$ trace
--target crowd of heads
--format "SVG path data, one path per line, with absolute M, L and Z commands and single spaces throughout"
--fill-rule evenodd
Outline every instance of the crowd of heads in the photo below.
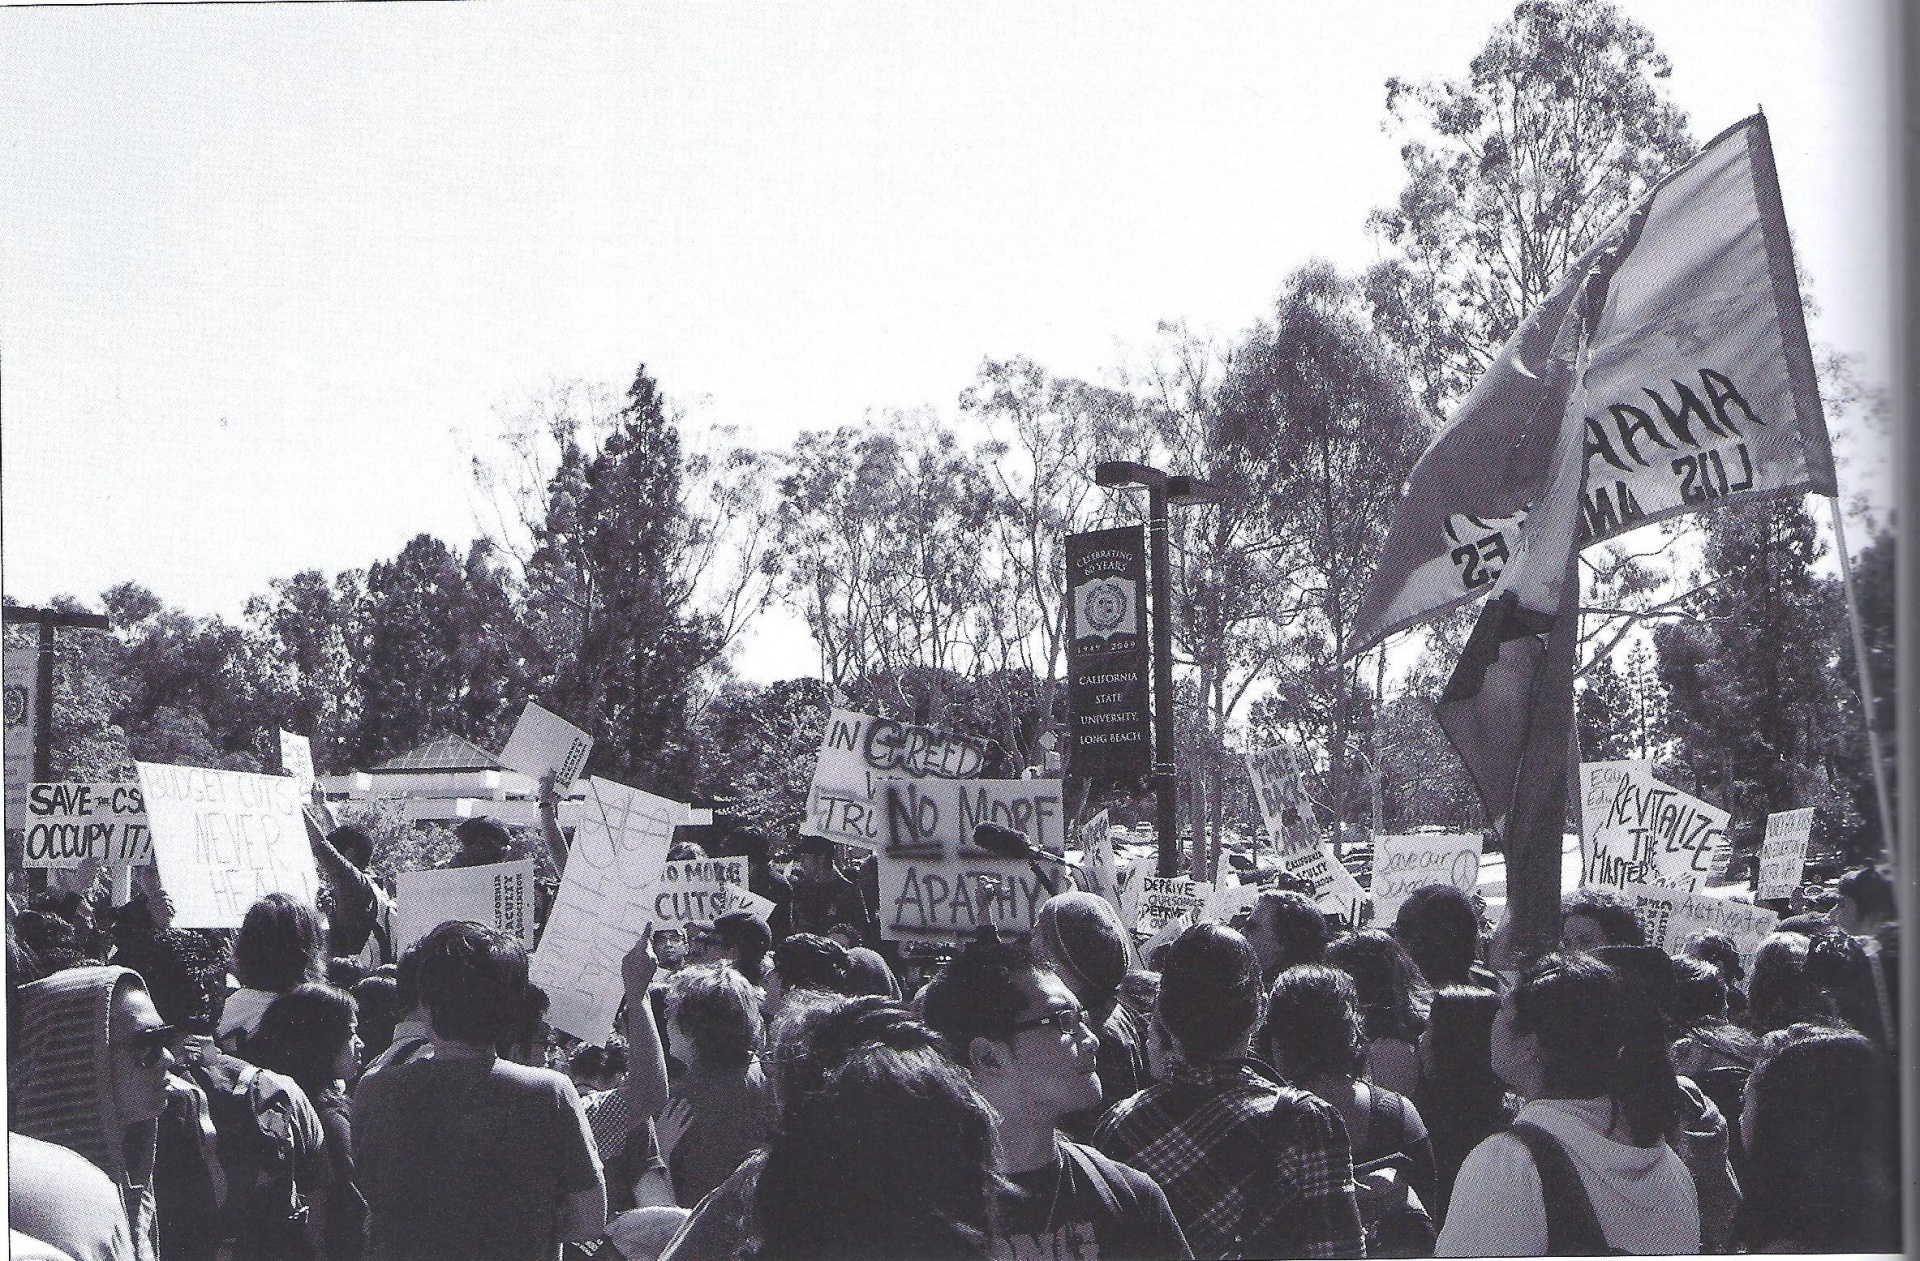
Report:
M 819 930 L 776 933 L 760 915 L 736 911 L 689 930 L 687 959 L 660 977 L 655 998 L 672 1069 L 727 1076 L 763 1067 L 779 1120 L 765 1132 L 737 1256 L 989 1256 L 1014 1127 L 1044 1133 L 1115 1104 L 1102 1087 L 1117 1020 L 1149 1029 L 1150 1084 L 1189 1066 L 1252 1064 L 1275 1081 L 1334 1100 L 1366 1086 L 1382 1046 L 1398 1044 L 1417 1066 L 1408 1098 L 1427 1117 L 1439 1185 L 1425 1211 L 1443 1222 L 1451 1184 L 1471 1149 L 1500 1131 L 1527 1099 L 1603 1101 L 1610 1133 L 1639 1148 L 1674 1143 L 1706 1106 L 1719 1112 L 1742 1193 L 1732 1227 L 1740 1243 L 1845 1250 L 1887 1248 L 1898 1190 L 1892 1036 L 1871 937 L 1894 923 L 1890 884 L 1871 869 L 1841 881 L 1845 912 L 1773 933 L 1747 961 L 1725 933 L 1694 934 L 1675 955 L 1650 947 L 1635 911 L 1616 894 L 1583 888 L 1565 898 L 1561 948 L 1502 978 L 1486 969 L 1487 925 L 1467 893 L 1436 884 L 1408 896 L 1391 925 L 1342 931 L 1302 892 L 1267 889 L 1231 924 L 1199 921 L 1178 934 L 1147 969 L 1107 898 L 1069 891 L 1041 905 L 1031 938 L 1005 939 L 986 929 L 918 978 L 900 957 Z M 16 1127 L 64 1142 L 149 1198 L 117 1130 L 155 1124 L 193 1049 L 223 1027 L 223 1002 L 251 990 L 263 1004 L 224 1047 L 318 1100 L 337 1099 L 408 1021 L 424 1021 L 437 1043 L 565 1071 L 583 1096 L 616 1093 L 637 1061 L 619 1035 L 589 1045 L 555 1033 L 520 940 L 477 923 L 447 922 L 379 968 L 329 959 L 327 917 L 296 897 L 262 897 L 231 936 L 159 927 L 117 937 L 84 907 L 47 899 L 9 914 L 9 1081 Z M 108 1103 L 92 1121 L 76 1120 L 73 1044 L 81 1008 L 101 1021 L 88 1083 Z M 504 828 L 463 829 L 462 862 L 504 853 Z M 341 855 L 364 868 L 372 842 L 342 828 Z M 832 847 L 800 846 L 802 867 L 832 866 Z

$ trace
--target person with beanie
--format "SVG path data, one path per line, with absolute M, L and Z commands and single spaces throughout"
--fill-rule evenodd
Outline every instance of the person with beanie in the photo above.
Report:
M 1119 997 L 1120 985 L 1137 964 L 1130 938 L 1111 902 L 1102 896 L 1073 890 L 1050 897 L 1038 910 L 1033 936 L 1034 952 L 1051 967 L 1085 1010 L 1098 1036 L 1097 1068 L 1102 1096 L 1100 1107 L 1063 1117 L 1060 1127 L 1071 1137 L 1087 1142 L 1103 1110 L 1152 1083 L 1147 1055 L 1148 1027 Z

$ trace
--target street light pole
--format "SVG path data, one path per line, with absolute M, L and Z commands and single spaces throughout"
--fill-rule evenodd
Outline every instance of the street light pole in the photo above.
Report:
M 1169 506 L 1218 501 L 1219 488 L 1201 478 L 1182 475 L 1170 476 L 1158 469 L 1127 461 L 1103 461 L 1095 467 L 1095 484 L 1111 488 L 1139 486 L 1148 490 L 1149 587 L 1153 665 L 1152 683 L 1153 701 L 1154 760 L 1151 778 L 1156 800 L 1157 874 L 1164 879 L 1177 875 L 1179 867 L 1177 824 L 1177 766 L 1174 747 L 1174 708 L 1172 662 L 1171 576 L 1168 538 Z

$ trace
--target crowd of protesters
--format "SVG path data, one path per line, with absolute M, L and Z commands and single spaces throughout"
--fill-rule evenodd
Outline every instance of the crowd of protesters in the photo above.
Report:
M 791 881 L 775 873 L 768 837 L 730 837 L 773 915 L 734 912 L 680 934 L 643 930 L 620 967 L 624 996 L 612 1037 L 590 1046 L 551 1030 L 521 942 L 477 923 L 447 922 L 393 958 L 390 897 L 367 872 L 374 846 L 357 830 L 313 828 L 328 911 L 276 893 L 257 901 L 236 933 L 171 929 L 166 894 L 148 878 L 127 906 L 43 895 L 8 910 L 10 1213 L 14 1257 L 105 1259 L 671 1258 L 1213 1258 L 1899 1250 L 1896 921 L 1890 880 L 1870 867 L 1845 877 L 1833 912 L 1789 918 L 1744 968 L 1731 939 L 1701 933 L 1674 956 L 1651 947 L 1627 905 L 1592 888 L 1568 896 L 1558 951 L 1510 962 L 1469 895 L 1438 885 L 1409 896 L 1392 924 L 1342 932 L 1302 893 L 1269 887 L 1233 923 L 1196 922 L 1145 962 L 1107 898 L 1068 890 L 1042 904 L 1030 938 L 981 932 L 929 958 L 880 940 L 870 862 L 843 872 L 828 841 L 801 837 Z M 511 839 L 483 820 L 461 831 L 461 864 L 499 861 Z M 548 809 L 544 838 L 563 864 L 567 845 Z

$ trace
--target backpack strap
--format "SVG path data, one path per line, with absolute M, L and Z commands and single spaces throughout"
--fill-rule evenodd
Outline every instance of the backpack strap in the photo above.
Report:
M 1122 1220 L 1126 1216 L 1108 1177 L 1100 1168 L 1092 1151 L 1081 1144 L 1071 1141 L 1061 1141 L 1056 1143 L 1079 1168 L 1084 1180 L 1090 1183 L 1101 1203 L 1103 1209 L 1112 1220 Z
M 1515 1121 L 1506 1132 L 1526 1146 L 1539 1174 L 1548 1235 L 1547 1256 L 1599 1256 L 1611 1252 L 1576 1168 L 1559 1140 L 1544 1128 L 1529 1122 Z

